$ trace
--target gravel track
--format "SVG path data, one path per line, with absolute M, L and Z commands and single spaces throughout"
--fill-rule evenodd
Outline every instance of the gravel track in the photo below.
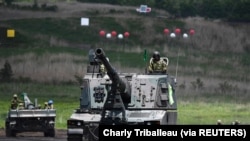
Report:
M 5 131 L 4 129 L 0 129 L 0 140 L 3 141 L 67 141 L 67 132 L 66 130 L 58 129 L 57 128 L 55 137 L 44 137 L 42 132 L 30 132 L 18 133 L 16 137 L 6 137 L 5 135 Z

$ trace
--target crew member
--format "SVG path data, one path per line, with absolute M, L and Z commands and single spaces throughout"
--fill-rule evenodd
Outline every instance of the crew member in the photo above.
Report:
M 153 54 L 151 59 L 150 60 L 148 68 L 150 74 L 151 73 L 166 73 L 167 71 L 167 64 L 161 57 L 159 52 L 157 51 L 156 50 Z
M 22 102 L 23 101 L 19 99 L 17 95 L 18 94 L 14 94 L 12 99 L 11 102 L 11 109 L 17 109 L 20 102 L 21 104 Z

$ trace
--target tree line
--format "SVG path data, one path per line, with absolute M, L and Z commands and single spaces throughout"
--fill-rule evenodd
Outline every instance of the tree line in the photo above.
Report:
M 250 22 L 250 0 L 196 0 L 76 0 L 80 2 L 97 3 L 104 3 L 116 5 L 138 6 L 142 4 L 145 4 L 152 8 L 157 8 L 165 10 L 169 13 L 174 17 L 188 17 L 199 16 L 207 18 L 216 19 L 221 19 L 226 21 L 237 22 Z

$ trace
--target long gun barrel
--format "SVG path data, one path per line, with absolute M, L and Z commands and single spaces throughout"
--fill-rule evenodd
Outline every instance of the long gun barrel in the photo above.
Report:
M 98 48 L 97 50 L 96 48 L 95 54 L 97 58 L 101 60 L 107 71 L 107 74 L 112 81 L 113 87 L 115 87 L 117 91 L 118 89 L 120 93 L 123 93 L 122 95 L 123 100 L 124 99 L 128 99 L 126 98 L 130 99 L 130 95 L 129 94 L 125 94 L 124 96 L 124 93 L 128 93 L 126 91 L 126 89 L 127 87 L 125 82 L 120 78 L 118 74 L 115 70 L 110 64 L 105 55 L 104 51 L 100 48 Z

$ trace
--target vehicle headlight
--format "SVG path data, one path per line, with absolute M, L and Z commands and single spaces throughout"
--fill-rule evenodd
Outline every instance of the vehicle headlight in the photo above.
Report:
M 15 125 L 16 123 L 16 121 L 12 121 L 11 120 L 10 125 Z
M 81 122 L 77 122 L 77 126 L 81 126 Z
M 145 121 L 144 124 L 147 125 L 160 125 L 160 121 Z

